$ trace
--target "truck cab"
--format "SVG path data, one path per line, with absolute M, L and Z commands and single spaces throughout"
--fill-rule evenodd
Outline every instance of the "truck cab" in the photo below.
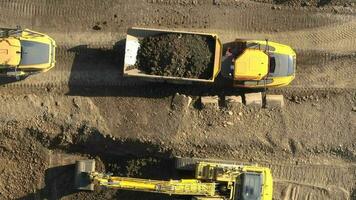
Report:
M 56 44 L 54 40 L 47 35 L 26 29 L 16 28 L 18 29 L 0 29 L 0 76 L 7 77 L 26 77 L 33 74 L 47 71 L 54 67 L 55 63 L 55 52 Z
M 237 40 L 234 42 L 229 44 L 225 56 L 223 55 L 222 70 L 230 69 L 230 73 L 225 73 L 224 77 L 229 76 L 230 80 L 232 79 L 234 87 L 251 88 L 260 88 L 281 87 L 290 84 L 295 77 L 296 69 L 296 54 L 292 48 L 288 46 L 273 42 L 258 40 Z

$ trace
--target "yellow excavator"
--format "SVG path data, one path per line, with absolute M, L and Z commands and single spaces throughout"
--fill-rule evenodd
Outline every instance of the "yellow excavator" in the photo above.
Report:
M 44 34 L 27 29 L 21 29 L 21 26 L 14 29 L 0 28 L 0 76 L 5 77 L 14 77 L 18 78 L 23 77 L 34 74 L 47 71 L 54 67 L 55 63 L 55 52 L 56 44 L 54 40 L 50 37 Z
M 76 189 L 81 190 L 91 191 L 95 190 L 95 186 L 100 186 L 113 189 L 139 191 L 172 195 L 178 195 L 191 196 L 193 200 L 272 200 L 273 186 L 273 182 L 271 172 L 269 168 L 257 166 L 238 165 L 238 164 L 220 161 L 205 161 L 200 159 L 182 158 L 177 158 L 176 163 L 176 168 L 186 170 L 191 169 L 195 170 L 195 176 L 190 179 L 170 180 L 155 180 L 126 177 L 117 177 L 110 174 L 103 173 L 95 171 L 95 160 L 81 160 L 76 162 L 75 183 Z

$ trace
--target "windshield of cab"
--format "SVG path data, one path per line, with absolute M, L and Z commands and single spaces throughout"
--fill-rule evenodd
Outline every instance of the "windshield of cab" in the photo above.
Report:
M 48 44 L 37 42 L 22 40 L 21 41 L 21 48 L 22 46 L 21 55 L 21 61 L 20 65 L 31 65 L 44 64 L 49 63 L 49 59 L 50 47 Z
M 274 77 L 292 76 L 294 73 L 294 62 L 295 62 L 292 56 L 283 54 L 274 53 L 270 53 L 269 56 L 269 76 Z
M 241 174 L 240 178 L 241 180 L 240 187 L 238 187 L 238 191 L 236 193 L 235 200 L 261 200 L 262 192 L 263 179 L 263 175 L 259 173 L 246 172 L 246 173 Z

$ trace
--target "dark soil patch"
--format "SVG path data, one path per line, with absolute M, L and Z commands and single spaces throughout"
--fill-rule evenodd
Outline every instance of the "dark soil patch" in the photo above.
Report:
M 170 33 L 144 38 L 141 42 L 141 46 L 138 53 L 137 67 L 141 70 L 149 74 L 153 75 L 170 76 L 175 77 L 196 78 L 207 79 L 211 78 L 213 71 L 214 54 L 215 46 L 213 37 L 188 34 L 180 34 Z

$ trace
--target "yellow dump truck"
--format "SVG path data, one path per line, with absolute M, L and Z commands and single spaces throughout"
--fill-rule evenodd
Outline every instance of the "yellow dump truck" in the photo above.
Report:
M 295 78 L 296 66 L 296 54 L 291 47 L 273 42 L 257 40 L 245 40 L 239 39 L 223 46 L 217 34 L 189 32 L 183 31 L 177 31 L 157 29 L 139 28 L 130 28 L 127 33 L 124 64 L 123 74 L 127 77 L 134 77 L 157 82 L 166 82 L 183 84 L 202 83 L 213 84 L 219 75 L 223 81 L 235 87 L 250 88 L 260 88 L 279 87 L 288 85 Z M 189 34 L 210 37 L 214 42 L 213 62 L 210 76 L 207 78 L 192 78 L 168 76 L 150 74 L 136 67 L 138 52 L 139 52 L 142 39 L 149 37 L 172 33 L 181 34 Z
M 55 50 L 56 44 L 54 40 L 48 36 L 44 34 L 27 29 L 23 29 L 19 28 L 13 29 L 8 29 L 0 28 L 0 76 L 7 77 L 23 77 L 37 73 L 45 72 L 54 67 L 55 63 Z
M 181 158 L 177 158 L 175 167 L 179 170 L 185 170 L 193 168 L 194 175 L 190 179 L 168 180 L 159 180 L 143 179 L 127 177 L 116 177 L 105 173 L 99 172 L 95 170 L 95 160 L 85 160 L 77 161 L 76 165 L 75 180 L 75 187 L 79 190 L 95 190 L 95 186 L 100 186 L 113 189 L 138 191 L 156 193 L 179 196 L 180 195 L 192 197 L 193 200 L 272 200 L 273 186 L 272 176 L 269 168 L 257 166 L 241 165 L 226 161 L 204 161 L 203 159 Z

